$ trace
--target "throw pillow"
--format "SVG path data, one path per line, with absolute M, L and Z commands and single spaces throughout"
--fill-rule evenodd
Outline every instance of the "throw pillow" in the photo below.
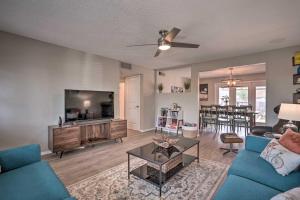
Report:
M 281 193 L 273 197 L 271 200 L 299 200 L 300 196 L 300 187 L 296 187 L 298 188 L 294 188 L 283 193 Z
M 293 130 L 289 129 L 287 129 L 285 133 L 282 136 L 279 141 L 279 143 L 291 151 L 296 152 L 294 153 L 300 154 L 300 133 L 294 132 Z
M 300 154 L 297 154 L 289 150 L 280 144 L 276 139 L 272 139 L 265 148 L 260 155 L 260 157 L 261 157 L 267 161 L 274 167 L 277 172 L 283 176 L 285 176 L 296 169 L 297 169 L 300 164 Z

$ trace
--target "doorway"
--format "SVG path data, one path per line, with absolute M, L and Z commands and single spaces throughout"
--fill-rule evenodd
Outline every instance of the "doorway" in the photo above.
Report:
M 258 63 L 249 65 L 222 68 L 210 71 L 200 72 L 199 75 L 199 90 L 198 99 L 199 107 L 207 105 L 218 105 L 225 106 L 223 105 L 236 106 L 245 106 L 250 105 L 252 106 L 252 110 L 256 112 L 256 123 L 266 123 L 266 89 L 267 91 L 266 82 L 266 63 Z M 200 90 L 200 85 L 206 85 L 207 88 L 204 92 Z M 229 79 L 237 81 L 233 86 L 228 83 Z M 201 98 L 202 93 L 206 93 L 206 99 Z
M 140 98 L 141 90 L 141 75 L 138 75 L 134 76 L 126 77 L 125 80 L 125 118 L 127 121 L 128 129 L 136 130 L 140 130 L 140 122 L 141 116 L 140 118 L 141 108 L 141 102 Z

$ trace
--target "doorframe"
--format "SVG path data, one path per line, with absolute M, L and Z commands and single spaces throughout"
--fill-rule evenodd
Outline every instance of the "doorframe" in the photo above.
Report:
M 125 85 L 124 90 L 125 97 L 124 98 L 124 115 L 126 120 L 127 118 L 126 108 L 127 106 L 127 87 L 126 80 L 130 78 L 139 78 L 140 95 L 139 96 L 139 110 L 138 125 L 136 130 L 139 131 L 141 130 L 141 126 L 142 106 L 141 95 L 142 97 L 142 74 L 138 74 L 136 75 L 126 76 L 124 81 Z M 127 122 L 128 124 L 128 121 Z
M 125 119 L 125 79 L 121 79 L 119 83 L 119 118 L 121 119 Z

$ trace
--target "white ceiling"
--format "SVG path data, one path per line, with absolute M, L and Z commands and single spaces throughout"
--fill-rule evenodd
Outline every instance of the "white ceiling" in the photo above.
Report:
M 230 74 L 230 70 L 228 69 L 232 68 L 233 69 L 232 74 L 233 72 L 233 76 L 246 75 L 254 74 L 265 73 L 266 72 L 266 68 L 265 63 L 261 63 L 257 64 L 249 65 L 235 67 L 231 67 L 223 68 L 211 71 L 201 72 L 199 74 L 200 78 L 211 78 L 224 77 L 228 77 Z
M 92 53 L 151 68 L 160 68 L 187 64 L 252 53 L 300 44 L 300 0 L 294 0 L 174 0 L 153 0 L 149 1 L 133 0 L 0 0 L 0 29 L 9 32 L 60 45 Z M 155 43 L 158 38 L 158 29 L 170 29 L 175 26 L 182 29 L 175 41 L 197 43 L 201 45 L 199 49 L 185 49 L 173 48 L 155 59 L 153 56 L 156 50 L 156 46 L 144 47 L 135 47 L 129 48 L 125 45 L 144 43 Z

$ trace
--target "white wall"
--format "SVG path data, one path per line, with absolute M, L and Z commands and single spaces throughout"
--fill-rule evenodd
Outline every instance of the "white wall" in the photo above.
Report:
M 57 124 L 58 116 L 64 116 L 64 89 L 77 89 L 98 90 L 115 91 L 115 115 L 117 118 L 119 114 L 118 103 L 118 92 L 120 76 L 119 63 L 118 61 L 69 49 L 46 43 L 2 32 L 0 32 L 0 119 L 0 149 L 31 143 L 37 143 L 41 144 L 43 150 L 47 150 L 48 134 L 47 125 Z
M 131 76 L 140 74 L 142 78 L 141 81 L 142 83 L 141 88 L 141 120 L 141 131 L 145 131 L 151 129 L 155 127 L 155 79 L 154 70 L 153 70 L 146 68 L 140 66 L 132 65 L 132 69 L 125 69 L 121 68 L 121 78 L 123 79 L 128 76 Z
M 157 80 L 155 81 L 159 84 L 162 83 L 163 85 L 163 89 L 162 93 L 171 93 L 171 86 L 174 86 L 184 88 L 184 81 L 188 80 L 186 79 L 191 79 L 191 68 L 189 67 L 185 67 L 187 68 L 182 68 L 167 70 L 160 70 L 156 71 L 156 76 Z M 159 72 L 161 72 L 165 75 L 161 76 L 159 75 Z M 158 93 L 158 89 L 156 86 L 156 90 Z
M 176 102 L 184 108 L 184 116 L 185 120 L 198 123 L 198 76 L 199 72 L 208 71 L 231 66 L 240 66 L 259 63 L 266 63 L 267 98 L 267 124 L 272 125 L 277 122 L 277 118 L 273 111 L 274 107 L 282 102 L 292 102 L 293 93 L 297 87 L 293 85 L 293 75 L 294 71 L 291 60 L 295 52 L 300 51 L 300 46 L 291 47 L 254 54 L 219 60 L 200 63 L 192 65 L 192 92 L 178 95 L 172 94 L 156 94 L 156 113 L 161 106 L 169 105 L 174 102 Z

